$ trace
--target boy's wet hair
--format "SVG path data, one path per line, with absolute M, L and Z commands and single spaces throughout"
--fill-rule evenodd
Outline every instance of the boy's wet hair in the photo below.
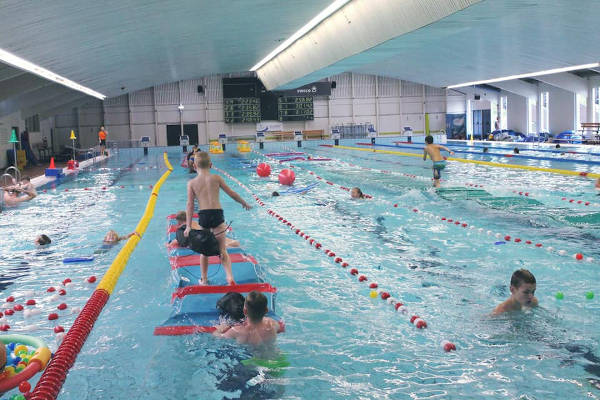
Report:
M 272 193 L 272 197 L 280 196 L 280 194 L 276 191 L 275 191 Z
M 532 284 L 536 284 L 536 280 L 533 274 L 529 270 L 525 269 L 519 269 L 514 272 L 511 278 L 510 284 L 516 288 L 520 287 L 524 283 Z
M 195 156 L 195 163 L 198 168 L 202 169 L 206 169 L 210 167 L 210 163 L 211 163 L 210 157 L 208 153 L 204 151 L 200 151 L 202 152 L 198 152 Z
M 186 216 L 187 218 L 186 211 L 179 211 L 176 215 L 176 220 L 182 222 L 186 222 Z
M 515 147 L 513 150 L 513 151 L 515 154 L 519 154 L 520 152 L 519 148 Z
M 359 196 L 359 198 L 364 198 L 364 195 L 360 188 L 356 187 L 353 187 L 352 190 L 356 190 Z
M 260 322 L 266 313 L 267 311 L 267 299 L 265 295 L 257 291 L 253 291 L 248 294 L 246 298 L 246 302 L 247 314 L 249 319 L 254 322 Z
M 46 235 L 45 234 L 41 234 L 38 242 L 40 246 L 41 245 L 51 244 L 51 239 Z
M 237 292 L 228 292 L 222 297 L 217 301 L 216 306 L 219 311 L 221 315 L 225 316 L 235 321 L 239 321 L 243 320 L 244 316 L 243 309 L 245 300 L 243 295 Z
M 425 142 L 428 144 L 432 144 L 433 142 L 433 136 L 429 135 L 425 137 Z

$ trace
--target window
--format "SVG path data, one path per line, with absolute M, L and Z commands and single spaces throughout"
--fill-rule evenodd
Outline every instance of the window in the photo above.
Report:
M 540 95 L 540 124 L 539 124 L 541 132 L 549 132 L 549 92 L 541 92 Z
M 528 133 L 536 134 L 537 132 L 537 111 L 536 113 L 537 105 L 536 99 L 537 98 L 533 97 L 532 98 L 528 98 L 527 102 L 528 104 Z
M 501 96 L 500 101 L 500 129 L 508 129 L 507 120 L 507 96 Z
M 37 114 L 32 116 L 25 119 L 25 127 L 27 131 L 32 132 L 40 132 L 39 115 Z
M 600 122 L 600 87 L 594 87 L 593 90 L 593 121 L 591 122 Z

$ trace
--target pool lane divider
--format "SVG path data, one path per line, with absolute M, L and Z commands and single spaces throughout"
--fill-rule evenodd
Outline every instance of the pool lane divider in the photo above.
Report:
M 582 172 L 567 170 L 548 168 L 514 164 L 505 164 L 493 162 L 476 160 L 471 160 L 452 157 L 447 157 L 447 161 L 454 161 L 464 163 L 474 164 L 487 166 L 504 168 L 519 169 L 531 171 L 551 173 L 572 176 L 577 176 L 594 179 L 600 178 L 600 174 L 598 173 Z M 422 157 L 422 154 L 409 153 L 397 151 L 385 150 L 370 148 L 362 148 L 347 146 L 334 146 L 332 148 L 369 152 L 398 155 L 412 157 Z
M 503 244 L 510 242 L 517 243 L 522 243 L 528 245 L 535 243 L 530 240 L 522 240 L 521 238 L 512 236 L 505 233 L 495 233 L 489 230 L 485 231 L 483 228 L 479 228 L 479 232 L 486 232 L 487 235 L 492 235 L 499 239 L 504 239 Z M 571 255 L 578 261 L 585 261 L 591 263 L 596 260 L 592 257 L 585 257 L 582 253 L 578 252 L 573 254 L 566 250 L 557 250 L 550 246 L 549 247 L 545 247 L 547 251 L 560 256 L 567 256 Z M 443 216 L 439 216 L 429 213 L 422 213 L 427 217 L 435 218 L 441 221 L 445 221 L 449 223 L 455 222 L 455 224 L 464 228 L 474 229 L 476 227 L 463 221 L 461 222 L 456 219 Z M 330 181 L 326 181 L 330 186 L 339 188 L 343 190 L 349 191 L 350 189 L 332 182 Z M 374 196 L 367 195 L 369 199 L 373 199 L 381 203 L 389 205 L 391 203 L 380 199 L 374 199 Z M 307 171 L 318 179 L 324 179 L 313 172 L 303 167 L 298 167 Z M 407 208 L 415 212 L 420 212 L 416 207 L 407 206 L 403 206 L 403 208 Z M 539 248 L 544 247 L 542 243 L 537 243 L 531 248 Z M 398 208 L 399 204 L 394 202 L 393 207 Z M 257 154 L 262 155 L 262 154 L 253 150 Z
M 83 346 L 99 315 L 109 298 L 132 253 L 139 242 L 153 216 L 158 194 L 162 185 L 173 170 L 165 151 L 163 157 L 167 170 L 155 184 L 143 215 L 135 229 L 136 234 L 130 237 L 115 258 L 88 301 L 76 319 L 60 345 L 50 363 L 40 378 L 30 397 L 30 400 L 53 399 L 57 397 L 70 369 L 73 365 L 78 354 Z
M 369 294 L 371 298 L 379 297 L 394 309 L 398 313 L 408 316 L 408 322 L 418 329 L 424 329 L 428 327 L 427 322 L 417 314 L 409 310 L 407 306 L 390 294 L 390 292 L 383 289 L 375 282 L 370 282 L 367 276 L 359 273 L 358 268 L 350 268 L 350 263 L 346 261 L 332 250 L 326 248 L 316 239 L 303 231 L 287 219 L 272 209 L 267 209 L 267 214 L 275 218 L 293 231 L 308 244 L 317 250 L 322 251 L 336 264 L 340 265 L 342 268 L 349 269 L 349 274 L 357 278 L 358 282 L 368 285 L 371 290 Z M 224 175 L 236 183 L 252 196 L 261 207 L 265 207 L 265 203 L 244 184 L 236 178 L 220 168 L 213 166 L 212 168 Z M 456 345 L 444 339 L 440 346 L 447 352 L 456 350 Z

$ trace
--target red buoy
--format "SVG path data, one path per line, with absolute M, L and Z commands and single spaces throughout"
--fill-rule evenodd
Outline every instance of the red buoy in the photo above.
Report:
M 366 279 L 368 278 L 364 275 L 361 275 L 361 277 L 360 275 L 358 279 L 360 283 L 361 282 L 368 280 Z
M 356 268 L 352 268 L 350 272 L 352 275 L 356 275 L 358 274 L 358 270 Z
M 56 313 L 52 313 L 48 315 L 48 320 L 54 320 L 58 319 L 58 314 Z
M 372 289 L 374 289 L 378 287 L 378 284 L 374 282 L 372 283 L 368 286 Z
M 55 333 L 59 333 L 64 332 L 64 328 L 62 326 L 58 325 L 59 326 L 54 327 L 54 331 Z
M 58 305 L 57 308 L 57 309 L 61 310 L 65 310 L 67 308 L 67 304 L 63 303 L 62 303 Z

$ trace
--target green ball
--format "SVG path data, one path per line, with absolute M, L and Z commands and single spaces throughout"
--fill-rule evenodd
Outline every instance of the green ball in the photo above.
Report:
M 587 300 L 588 299 L 590 300 L 594 298 L 594 293 L 592 291 L 588 291 L 588 293 L 587 291 L 585 295 Z
M 560 292 L 555 293 L 557 294 L 555 295 L 556 299 L 560 300 L 564 299 L 564 295 L 563 293 L 559 291 Z

